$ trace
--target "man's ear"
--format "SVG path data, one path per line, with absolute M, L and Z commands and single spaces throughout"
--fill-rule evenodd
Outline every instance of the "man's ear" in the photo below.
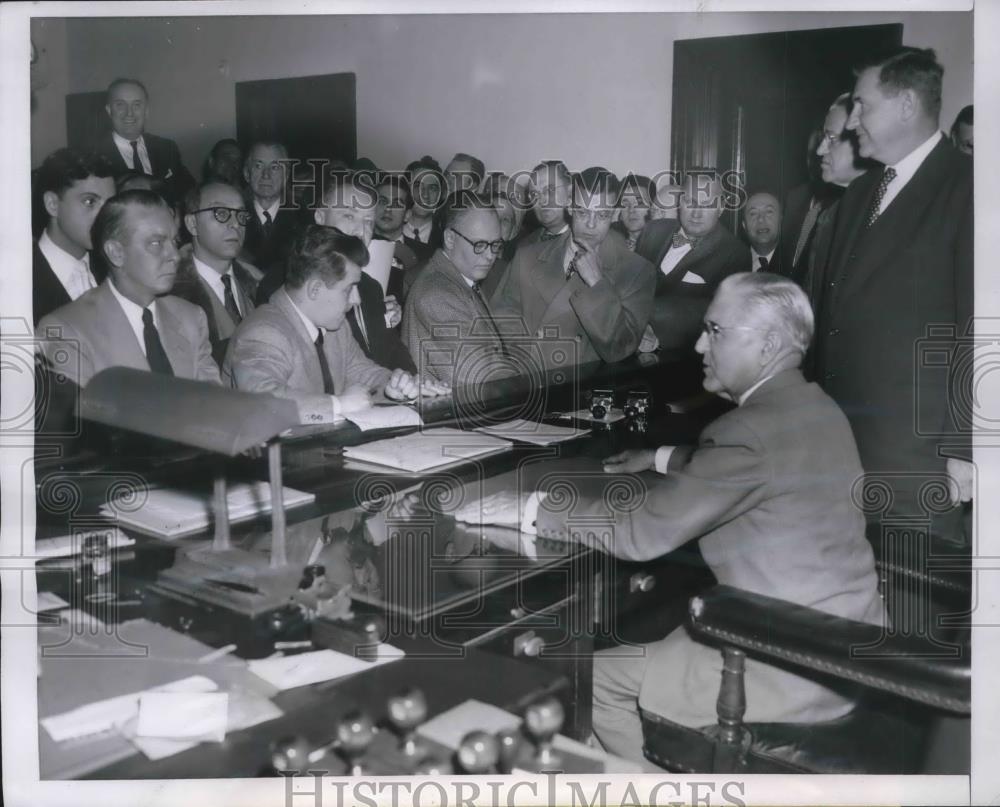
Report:
M 111 115 L 111 111 L 110 106 L 111 105 L 107 104 L 104 106 L 106 113 L 109 117 L 110 119 Z
M 188 231 L 193 237 L 198 237 L 197 229 L 196 216 L 193 214 L 186 214 L 183 218 L 183 222 Z
M 323 283 L 316 275 L 307 280 L 304 286 L 305 296 L 311 301 L 315 301 L 318 297 L 320 293 L 320 288 Z
M 919 102 L 913 89 L 906 88 L 900 92 L 898 100 L 901 118 L 905 121 L 909 121 L 917 114 Z
M 448 250 L 452 249 L 455 243 L 456 236 L 450 227 L 444 230 L 442 238 L 444 247 Z
M 105 256 L 112 266 L 121 267 L 124 263 L 124 246 L 117 239 L 110 239 L 103 244 L 103 251 Z
M 248 165 L 244 164 L 242 171 L 243 180 L 249 184 L 250 180 L 250 175 Z
M 778 334 L 775 330 L 771 329 L 765 333 L 761 352 L 761 364 L 765 365 L 772 361 L 778 353 L 781 347 L 781 341 Z
M 57 217 L 59 202 L 59 197 L 57 193 L 53 191 L 46 191 L 43 195 L 43 202 L 46 212 L 53 218 Z
M 325 223 L 324 218 L 325 220 L 324 208 L 316 208 L 314 215 L 314 219 L 317 224 L 323 226 Z

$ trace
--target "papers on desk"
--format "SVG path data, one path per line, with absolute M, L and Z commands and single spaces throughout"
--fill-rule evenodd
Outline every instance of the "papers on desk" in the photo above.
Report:
M 107 536 L 109 550 L 134 545 L 135 541 L 120 531 L 117 527 L 110 526 L 105 529 L 90 530 L 72 534 L 36 540 L 35 551 L 35 556 L 43 558 L 70 557 L 81 553 L 86 538 L 94 536 Z
M 476 431 L 506 439 L 520 441 L 543 446 L 565 441 L 589 434 L 589 430 L 570 427 L 552 425 L 521 419 L 515 419 L 501 424 L 479 427 Z
M 423 425 L 422 418 L 416 410 L 408 406 L 398 405 L 396 406 L 375 406 L 346 416 L 348 420 L 355 424 L 361 431 L 368 431 L 374 429 L 406 427 Z
M 487 435 L 453 428 L 443 427 L 426 430 L 412 434 L 345 448 L 344 455 L 350 459 L 413 473 L 426 471 L 511 449 L 511 442 Z
M 249 661 L 248 666 L 250 671 L 280 690 L 284 690 L 335 679 L 362 672 L 371 668 L 403 658 L 406 653 L 391 645 L 379 643 L 376 659 L 369 661 L 329 649 L 307 652 L 290 656 L 276 656 L 260 660 Z
M 101 507 L 101 513 L 139 531 L 166 539 L 173 539 L 194 534 L 206 529 L 214 520 L 211 485 L 206 484 L 206 490 L 198 492 L 163 488 L 155 488 L 149 491 L 146 500 L 138 510 L 130 511 L 128 503 L 115 500 Z M 271 512 L 271 494 L 268 482 L 230 484 L 227 492 L 228 510 L 231 524 Z M 282 491 L 285 509 L 313 502 L 315 495 L 285 487 Z

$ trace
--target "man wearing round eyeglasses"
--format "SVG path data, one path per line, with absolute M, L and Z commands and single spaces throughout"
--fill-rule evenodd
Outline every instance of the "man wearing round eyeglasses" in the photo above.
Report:
M 444 216 L 443 247 L 437 250 L 417 276 L 407 296 L 403 320 L 403 335 L 410 353 L 419 369 L 455 386 L 484 382 L 493 377 L 512 374 L 505 360 L 505 346 L 494 313 L 480 284 L 488 275 L 504 245 L 498 214 L 487 197 L 477 194 L 466 194 L 462 202 L 446 208 Z
M 520 248 L 493 297 L 499 314 L 522 317 L 528 333 L 537 335 L 546 368 L 603 360 L 611 363 L 635 353 L 650 317 L 655 283 L 654 268 L 647 260 L 628 250 L 620 236 L 609 237 L 612 223 L 617 219 L 620 184 L 617 178 L 604 168 L 594 167 L 574 176 L 570 231 L 556 238 Z
M 245 239 L 246 227 L 252 214 L 247 208 L 240 192 L 233 186 L 219 182 L 208 182 L 192 190 L 185 199 L 183 222 L 192 238 L 192 246 L 182 254 L 173 293 L 201 307 L 207 318 L 213 357 L 221 367 L 229 340 L 236 328 L 254 307 L 253 301 L 261 275 L 258 270 L 237 260 Z
M 621 479 L 598 485 L 580 481 L 569 522 L 564 504 L 545 490 L 497 493 L 466 505 L 454 514 L 458 521 L 516 527 L 550 541 L 581 543 L 622 559 L 637 561 L 659 557 L 695 539 L 718 583 L 814 608 L 841 617 L 877 624 L 884 619 L 872 549 L 865 537 L 863 517 L 852 501 L 852 488 L 863 472 L 847 417 L 816 384 L 807 383 L 798 368 L 813 333 L 813 313 L 804 292 L 791 280 L 772 274 L 743 272 L 724 279 L 707 311 L 697 349 L 705 364 L 704 388 L 739 404 L 704 428 L 696 446 L 625 451 L 604 460 L 604 472 L 615 475 L 655 471 L 641 486 L 641 499 L 628 503 L 607 494 Z M 619 648 L 594 655 L 593 732 L 608 751 L 644 764 L 640 710 L 692 728 L 715 724 L 722 661 L 718 647 L 694 641 L 683 626 L 636 654 L 623 654 Z M 817 722 L 841 717 L 855 706 L 851 697 L 788 671 L 747 658 L 745 680 L 748 722 Z M 594 530 L 580 526 L 611 522 L 611 527 Z

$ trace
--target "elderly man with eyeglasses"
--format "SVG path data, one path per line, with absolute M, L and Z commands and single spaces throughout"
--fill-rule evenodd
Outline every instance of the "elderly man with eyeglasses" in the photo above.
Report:
M 536 336 L 545 368 L 597 361 L 616 362 L 635 353 L 651 315 L 655 285 L 655 270 L 650 262 L 627 249 L 622 238 L 608 236 L 619 214 L 620 181 L 605 168 L 593 167 L 574 176 L 569 229 L 557 237 L 520 247 L 493 297 L 498 314 L 522 318 L 527 333 Z
M 245 239 L 246 229 L 252 214 L 247 208 L 241 193 L 234 186 L 218 181 L 202 184 L 189 192 L 184 203 L 184 224 L 192 238 L 191 248 L 182 252 L 173 294 L 200 306 L 207 318 L 213 358 L 221 368 L 229 340 L 236 328 L 254 308 L 254 300 L 261 274 L 255 267 L 237 260 Z
M 704 357 L 704 388 L 738 404 L 707 426 L 695 446 L 627 451 L 604 460 L 605 479 L 580 476 L 569 520 L 564 496 L 546 489 L 500 493 L 468 504 L 454 514 L 459 521 L 514 527 L 548 541 L 581 543 L 626 560 L 639 561 L 660 557 L 695 539 L 718 583 L 786 600 L 843 617 L 881 625 L 884 616 L 872 550 L 864 535 L 864 518 L 852 500 L 852 488 L 863 472 L 852 432 L 844 413 L 816 384 L 806 382 L 798 368 L 813 334 L 813 313 L 803 290 L 793 282 L 771 273 L 736 273 L 722 282 L 704 318 L 696 350 Z M 639 651 L 607 650 L 595 656 L 593 732 L 608 751 L 641 762 L 643 739 L 639 710 L 693 728 L 715 725 L 722 659 L 718 648 L 694 641 L 683 626 Z M 815 722 L 839 718 L 855 706 L 850 696 L 751 658 L 746 659 L 747 722 Z M 620 475 L 651 471 L 640 486 L 642 498 L 626 501 L 607 493 L 621 482 Z M 558 474 L 549 474 L 552 484 L 566 484 Z
M 402 325 L 405 342 L 419 370 L 456 387 L 473 384 L 513 373 L 498 322 L 481 286 L 504 247 L 499 216 L 490 199 L 483 195 L 471 193 L 454 197 L 443 218 L 443 246 L 437 250 L 416 277 L 407 295 Z

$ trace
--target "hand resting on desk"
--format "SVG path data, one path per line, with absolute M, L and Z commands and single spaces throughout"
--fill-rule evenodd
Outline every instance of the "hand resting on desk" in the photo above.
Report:
M 654 468 L 656 451 L 652 449 L 630 449 L 608 457 L 603 460 L 603 469 L 605 473 L 637 473 Z
M 468 503 L 454 512 L 455 521 L 472 524 L 487 524 L 520 529 L 525 512 L 525 506 L 530 496 L 528 493 L 520 494 L 504 491 L 486 496 L 481 499 Z

